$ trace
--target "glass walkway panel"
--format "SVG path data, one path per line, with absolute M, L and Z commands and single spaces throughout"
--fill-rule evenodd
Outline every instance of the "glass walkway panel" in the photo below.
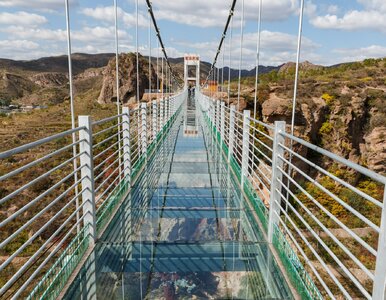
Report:
M 99 298 L 108 299 L 293 299 L 291 292 L 255 219 L 254 213 L 244 199 L 238 185 L 218 148 L 216 141 L 203 126 L 200 114 L 195 112 L 195 99 L 191 97 L 171 127 L 168 135 L 159 145 L 153 157 L 148 157 L 144 169 L 137 181 L 133 183 L 131 191 L 96 245 L 64 296 L 65 299 L 89 298 L 95 295 Z

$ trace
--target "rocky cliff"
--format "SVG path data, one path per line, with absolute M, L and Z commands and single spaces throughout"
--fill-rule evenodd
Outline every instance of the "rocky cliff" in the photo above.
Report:
M 119 54 L 119 83 L 120 87 L 119 92 L 120 98 L 122 103 L 131 103 L 135 101 L 136 97 L 137 84 L 136 71 L 136 56 L 133 52 L 128 54 Z M 116 87 L 116 63 L 115 58 L 110 60 L 103 72 L 103 82 L 101 91 L 98 100 L 99 103 L 104 104 L 114 102 L 116 101 L 117 94 Z M 157 75 L 152 65 L 151 67 L 150 76 L 149 73 L 149 69 L 148 60 L 141 55 L 139 57 L 139 98 L 141 99 L 145 90 L 149 87 L 149 75 L 151 78 L 152 84 L 152 89 L 156 88 Z
M 311 142 L 337 154 L 369 168 L 379 173 L 386 174 L 386 85 L 384 69 L 386 62 L 380 60 L 376 66 L 377 71 L 363 67 L 350 71 L 351 80 L 345 71 L 337 72 L 332 74 L 333 79 L 329 80 L 328 76 L 334 69 L 326 70 L 321 67 L 306 66 L 304 74 L 312 75 L 300 81 L 295 120 L 295 135 L 300 136 Z M 262 100 L 260 115 L 263 121 L 270 123 L 279 120 L 285 120 L 287 125 L 291 124 L 292 104 L 292 98 L 293 88 L 291 89 L 288 79 L 284 77 L 268 84 L 267 98 Z M 363 77 L 367 73 L 377 75 L 371 72 L 379 72 L 382 79 L 378 77 Z M 323 81 L 315 75 L 323 73 Z M 287 72 L 291 65 L 278 72 Z M 304 156 L 306 149 L 298 149 Z M 329 167 L 328 162 L 325 162 L 325 167 Z

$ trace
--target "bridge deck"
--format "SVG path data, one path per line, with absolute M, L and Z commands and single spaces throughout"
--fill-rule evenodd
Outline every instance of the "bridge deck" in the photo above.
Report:
M 183 109 L 170 130 L 170 138 L 162 142 L 154 156 L 148 159 L 147 165 L 139 180 L 134 184 L 130 194 L 97 244 L 94 251 L 66 294 L 65 298 L 70 299 L 78 298 L 82 294 L 86 296 L 95 293 L 104 299 L 233 299 L 293 299 L 290 291 L 271 254 L 267 243 L 262 234 L 256 226 L 251 226 L 252 213 L 240 198 L 241 192 L 232 179 L 226 164 L 222 162 L 213 140 L 205 138 L 204 128 L 197 126 L 197 134 L 185 134 L 186 124 L 185 114 L 187 110 Z M 193 127 L 190 109 L 189 128 Z

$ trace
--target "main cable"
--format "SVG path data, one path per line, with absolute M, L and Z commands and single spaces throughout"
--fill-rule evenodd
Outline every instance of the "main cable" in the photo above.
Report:
M 221 51 L 222 46 L 226 37 L 227 33 L 231 20 L 233 16 L 234 11 L 237 0 L 232 0 L 232 3 L 229 12 L 227 20 L 218 48 L 213 62 L 211 66 L 210 70 L 206 79 L 203 85 L 201 86 L 205 86 L 210 77 L 217 62 L 218 57 Z
M 163 53 L 164 55 L 165 60 L 171 74 L 171 75 L 176 83 L 177 83 L 180 88 L 181 86 L 178 82 L 177 78 L 171 66 L 168 55 L 167 55 L 164 44 L 162 40 L 161 34 L 156 21 L 150 0 L 146 0 L 146 3 L 148 7 L 148 11 L 150 15 L 153 22 L 154 28 L 156 32 L 157 37 Z

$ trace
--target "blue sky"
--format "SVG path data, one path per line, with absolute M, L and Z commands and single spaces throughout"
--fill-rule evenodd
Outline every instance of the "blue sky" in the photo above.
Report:
M 386 57 L 386 0 L 380 0 L 315 0 L 306 2 L 301 60 L 308 60 L 317 64 L 329 65 L 341 62 L 360 60 L 369 57 Z M 66 53 L 64 0 L 0 0 L 0 57 L 15 59 L 29 59 Z M 229 9 L 231 0 L 153 0 L 154 10 L 169 56 L 174 57 L 181 56 L 185 53 L 199 53 L 204 61 L 212 61 Z M 298 24 L 298 17 L 300 2 L 296 0 L 263 0 L 263 12 L 261 50 L 261 65 L 278 65 L 295 59 Z M 91 0 L 70 0 L 73 52 L 101 53 L 106 52 L 114 52 L 114 34 L 113 1 Z M 243 54 L 243 68 L 252 68 L 255 60 L 258 0 L 245 0 L 245 14 Z M 121 52 L 133 51 L 135 47 L 135 0 L 117 0 L 119 8 L 119 48 Z M 145 54 L 149 54 L 148 35 L 148 15 L 144 0 L 139 0 L 139 36 L 140 51 Z M 241 0 L 238 0 L 233 27 L 232 52 L 232 66 L 237 68 L 240 48 L 240 34 Z M 153 55 L 157 54 L 155 33 L 152 29 L 151 42 L 151 50 Z M 228 65 L 229 39 L 225 43 L 225 65 Z M 220 54 L 219 67 L 222 62 Z

